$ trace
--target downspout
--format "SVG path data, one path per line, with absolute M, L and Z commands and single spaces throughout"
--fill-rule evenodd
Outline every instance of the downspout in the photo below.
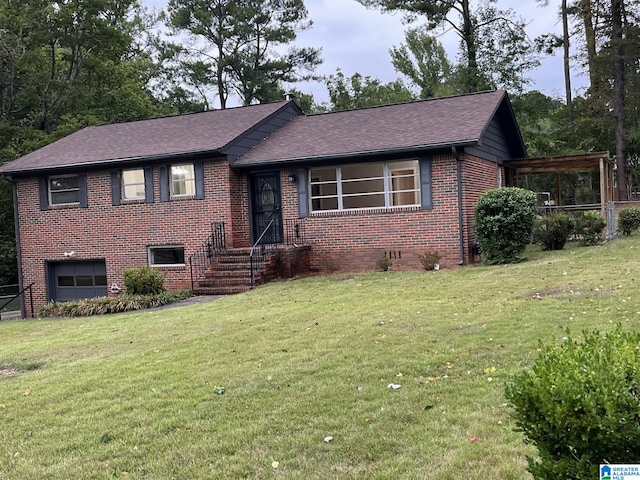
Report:
M 463 265 L 465 261 L 464 240 L 463 217 L 463 208 L 462 175 L 461 160 L 460 155 L 455 146 L 452 146 L 452 152 L 456 160 L 457 174 L 458 209 L 459 235 L 459 242 L 460 258 L 459 265 Z
M 20 228 L 18 204 L 18 200 L 17 183 L 7 177 L 3 177 L 13 185 L 13 196 L 14 218 L 14 222 L 16 245 L 16 251 L 18 274 L 19 292 L 22 292 L 24 287 L 23 271 L 20 235 Z M 27 318 L 26 313 L 26 302 L 21 300 L 21 314 L 22 318 Z M 31 314 L 34 316 L 32 311 Z

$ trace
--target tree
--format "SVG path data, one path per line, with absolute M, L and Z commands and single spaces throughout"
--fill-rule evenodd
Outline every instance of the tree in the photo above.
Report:
M 321 62 L 319 49 L 290 47 L 286 53 L 281 53 L 284 46 L 291 45 L 297 37 L 297 32 L 310 28 L 311 22 L 307 20 L 308 12 L 302 0 L 169 0 L 167 21 L 174 34 L 187 33 L 189 37 L 184 48 L 174 48 L 173 58 L 179 60 L 181 67 L 188 67 L 187 83 L 192 86 L 197 85 L 202 97 L 206 96 L 205 87 L 213 85 L 221 108 L 226 108 L 229 97 L 232 93 L 237 94 L 244 105 L 274 100 L 284 88 L 284 84 L 311 79 L 313 71 Z
M 516 19 L 512 10 L 499 10 L 492 4 L 494 0 L 484 0 L 476 11 L 472 11 L 469 0 L 357 0 L 363 5 L 380 9 L 385 12 L 403 12 L 408 23 L 423 15 L 427 20 L 426 29 L 431 31 L 446 23 L 461 39 L 461 50 L 460 55 L 464 62 L 464 66 L 458 69 L 457 77 L 462 83 L 459 88 L 461 93 L 475 92 L 486 88 L 486 78 L 492 79 L 494 84 L 499 86 L 520 88 L 525 80 L 523 77 L 512 85 L 503 81 L 515 79 L 514 74 L 523 72 L 537 65 L 532 43 L 528 41 L 524 28 L 524 21 Z
M 392 63 L 396 71 L 406 76 L 412 84 L 420 89 L 420 98 L 425 99 L 454 93 L 447 84 L 451 77 L 452 71 L 452 66 L 441 43 L 433 36 L 429 34 L 429 30 L 424 26 L 417 28 L 411 28 L 406 31 L 405 36 L 406 43 L 390 49 Z
M 624 0 L 612 0 L 611 4 L 612 16 L 612 40 L 614 93 L 613 104 L 615 123 L 616 149 L 616 172 L 618 200 L 623 201 L 628 200 L 628 180 L 627 165 L 625 155 L 626 130 L 625 113 L 625 88 L 624 84 L 625 76 L 625 63 L 623 42 L 622 19 L 624 8 Z
M 368 76 L 364 77 L 359 73 L 355 73 L 348 79 L 339 69 L 335 75 L 331 75 L 327 81 L 330 100 L 329 110 L 335 111 L 359 108 L 415 100 L 415 94 L 406 87 L 402 81 L 398 80 L 384 84 L 379 80 Z

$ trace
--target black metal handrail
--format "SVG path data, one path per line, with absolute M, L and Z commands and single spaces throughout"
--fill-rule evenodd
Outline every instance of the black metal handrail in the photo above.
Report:
M 255 277 L 257 272 L 262 266 L 270 253 L 277 249 L 278 243 L 266 242 L 263 240 L 270 237 L 266 234 L 274 225 L 274 220 L 271 220 L 252 247 L 250 252 L 251 286 L 253 287 L 255 283 Z M 298 246 L 306 243 L 306 235 L 304 219 L 286 219 L 282 221 L 284 239 L 280 244 Z
M 189 258 L 192 291 L 195 288 L 195 283 L 203 277 L 206 271 L 213 262 L 215 258 L 218 254 L 226 249 L 226 240 L 225 221 L 211 224 L 211 232 L 204 244 L 193 254 Z
M 7 301 L 0 306 L 0 315 L 2 310 L 13 301 L 22 295 L 24 295 L 27 291 L 29 292 L 30 306 L 30 317 L 34 317 L 34 312 L 33 295 L 32 288 L 35 283 L 31 283 L 31 284 L 24 288 L 14 295 L 10 296 L 6 296 L 0 297 Z M 23 301 L 21 305 L 24 305 L 24 296 Z M 26 314 L 26 308 L 24 312 Z
M 249 256 L 250 260 L 250 271 L 251 285 L 253 288 L 255 281 L 255 275 L 257 271 L 263 264 L 268 253 L 269 253 L 274 249 L 276 244 L 270 243 L 269 244 L 261 243 L 265 237 L 266 234 L 274 224 L 274 220 L 272 219 L 263 230 L 261 234 L 251 248 Z M 256 247 L 260 246 L 260 252 L 256 255 Z

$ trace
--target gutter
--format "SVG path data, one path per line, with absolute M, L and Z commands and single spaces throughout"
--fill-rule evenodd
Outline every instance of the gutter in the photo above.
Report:
M 374 149 L 362 151 L 324 154 L 306 157 L 294 157 L 273 159 L 264 161 L 251 160 L 247 161 L 241 161 L 242 157 L 235 161 L 230 163 L 231 167 L 238 168 L 278 167 L 281 165 L 287 165 L 289 166 L 314 162 L 320 164 L 326 162 L 344 161 L 352 159 L 367 158 L 372 156 L 385 155 L 400 155 L 437 150 L 452 146 L 450 142 L 443 143 L 438 143 L 410 146 L 400 148 L 382 149 Z M 452 148 L 460 147 L 462 148 L 476 146 L 480 144 L 480 139 L 471 139 L 469 140 L 463 140 L 455 144 Z
M 456 160 L 457 174 L 458 207 L 459 236 L 459 246 L 460 258 L 459 265 L 463 265 L 465 261 L 464 240 L 463 217 L 463 207 L 462 203 L 463 199 L 462 184 L 462 177 L 461 158 L 456 146 L 452 146 L 451 150 Z

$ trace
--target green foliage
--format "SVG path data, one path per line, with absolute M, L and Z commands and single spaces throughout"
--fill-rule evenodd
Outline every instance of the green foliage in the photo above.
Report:
M 606 221 L 598 212 L 592 211 L 585 211 L 576 216 L 576 234 L 582 237 L 582 244 L 585 246 L 591 246 L 600 243 L 603 239 L 603 231 L 607 225 Z
M 130 295 L 156 295 L 165 292 L 164 283 L 164 276 L 162 271 L 148 266 L 144 266 L 137 268 L 124 269 L 123 274 L 126 293 Z
M 598 477 L 598 465 L 602 463 L 638 463 L 637 450 L 640 440 L 640 332 L 624 333 L 619 327 L 611 333 L 585 332 L 583 342 L 579 343 L 569 335 L 562 344 L 545 347 L 531 369 L 514 376 L 506 388 L 506 396 L 513 408 L 516 425 L 524 434 L 527 440 L 537 447 L 540 458 L 539 462 L 529 458 L 529 470 L 536 479 L 585 479 Z
M 570 236 L 574 233 L 576 225 L 573 215 L 562 212 L 556 212 L 551 214 L 543 216 L 537 218 L 534 228 L 534 241 L 542 246 L 546 250 L 562 250 Z
M 415 94 L 408 89 L 401 80 L 398 80 L 384 84 L 377 79 L 368 76 L 364 77 L 359 73 L 354 74 L 348 79 L 339 69 L 335 75 L 331 75 L 327 80 L 327 87 L 329 92 L 330 102 L 329 110 L 334 111 L 345 110 L 415 100 Z
M 49 302 L 38 310 L 38 317 L 73 317 L 88 316 L 119 313 L 157 307 L 178 302 L 192 296 L 192 292 L 189 289 L 170 293 L 164 292 L 153 295 L 134 295 L 126 294 L 113 297 L 105 297 L 65 302 Z
M 308 29 L 311 25 L 303 0 L 264 0 L 212 2 L 204 0 L 170 0 L 168 4 L 167 26 L 175 33 L 182 33 L 188 36 L 182 43 L 191 47 L 185 48 L 178 44 L 166 45 L 166 59 L 173 64 L 167 75 L 174 85 L 186 84 L 199 93 L 207 104 L 207 90 L 215 90 L 222 108 L 227 108 L 227 99 L 234 93 L 240 97 L 244 105 L 281 100 L 285 84 L 314 79 L 313 71 L 322 62 L 319 49 L 294 47 L 298 32 Z
M 406 31 L 405 36 L 406 43 L 391 49 L 390 54 L 394 69 L 408 78 L 411 83 L 420 89 L 420 98 L 424 99 L 443 96 L 455 93 L 449 85 L 452 68 L 451 64 L 447 57 L 445 49 L 435 36 L 431 36 L 426 25 L 418 28 L 411 28 Z
M 393 261 L 385 255 L 380 257 L 379 257 L 376 263 L 376 269 L 379 271 L 387 271 L 391 268 Z
M 626 208 L 622 209 L 618 217 L 618 226 L 617 228 L 618 232 L 628 236 L 640 228 L 640 208 L 635 208 Z
M 436 251 L 427 252 L 423 255 L 418 255 L 418 258 L 425 270 L 430 271 L 435 269 L 435 265 L 438 264 L 439 260 L 441 259 L 441 255 Z
M 524 189 L 512 187 L 504 187 L 487 191 L 480 197 L 475 209 L 475 231 L 488 263 L 494 264 L 513 263 L 522 260 L 522 254 L 530 241 L 535 222 L 537 210 L 535 193 Z

